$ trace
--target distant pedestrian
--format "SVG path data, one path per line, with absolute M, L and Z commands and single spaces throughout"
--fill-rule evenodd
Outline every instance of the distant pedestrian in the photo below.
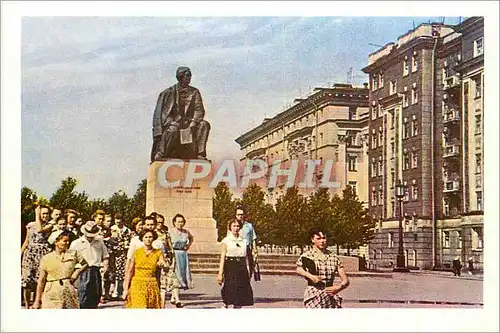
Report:
M 461 274 L 461 269 L 462 267 L 459 256 L 456 256 L 452 263 L 453 271 L 454 272 L 454 276 L 460 276 Z
M 297 273 L 306 278 L 308 285 L 304 293 L 304 297 L 303 301 L 306 308 L 336 308 L 341 307 L 341 298 L 338 293 L 349 286 L 349 280 L 342 264 L 338 257 L 327 249 L 327 237 L 325 231 L 319 228 L 313 228 L 310 234 L 313 248 L 302 254 L 297 261 Z M 340 283 L 333 283 L 337 272 L 340 277 Z
M 469 275 L 473 275 L 474 273 L 474 262 L 472 257 L 470 257 L 468 261 L 468 273 Z
M 223 303 L 225 308 L 232 304 L 234 308 L 240 308 L 243 306 L 250 306 L 254 304 L 253 293 L 250 283 L 250 278 L 253 273 L 250 261 L 251 254 L 246 239 L 239 234 L 242 225 L 239 220 L 231 220 L 228 224 L 228 235 L 222 241 L 222 248 L 217 279 L 218 284 L 223 286 L 221 292 Z
M 250 261 L 250 266 L 252 271 L 254 271 L 255 267 L 258 263 L 258 254 L 256 240 L 257 242 L 257 236 L 254 228 L 251 222 L 246 220 L 246 212 L 244 206 L 238 205 L 236 209 L 236 220 L 240 221 L 241 227 L 239 235 L 244 238 L 247 242 L 251 254 Z

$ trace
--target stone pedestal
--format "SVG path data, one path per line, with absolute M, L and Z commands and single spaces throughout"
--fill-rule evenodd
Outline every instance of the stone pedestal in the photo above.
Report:
M 220 252 L 220 243 L 217 242 L 217 236 L 216 223 L 213 217 L 213 202 L 214 188 L 210 188 L 209 184 L 212 179 L 213 172 L 210 161 L 191 160 L 193 162 L 199 164 L 203 164 L 211 170 L 208 176 L 200 179 L 195 179 L 190 186 L 185 186 L 186 175 L 189 166 L 190 160 L 169 160 L 164 162 L 157 161 L 151 164 L 148 171 L 146 206 L 146 213 L 158 212 L 164 216 L 169 229 L 173 228 L 172 219 L 177 213 L 183 214 L 186 219 L 186 224 L 185 228 L 189 230 L 194 238 L 193 245 L 188 252 L 199 253 L 213 253 Z M 167 184 L 165 180 L 172 182 L 180 181 L 178 185 L 174 186 Z M 178 165 L 172 165 L 172 163 L 178 163 Z M 170 164 L 169 168 L 164 168 Z

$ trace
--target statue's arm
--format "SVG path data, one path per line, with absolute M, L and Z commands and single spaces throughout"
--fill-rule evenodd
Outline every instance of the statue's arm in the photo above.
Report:
M 153 119 L 153 137 L 160 136 L 162 133 L 162 110 L 163 100 L 165 95 L 165 91 L 159 94 L 159 95 L 154 112 Z
M 205 114 L 205 110 L 203 104 L 202 97 L 200 91 L 196 89 L 194 93 L 194 98 L 193 96 L 194 102 L 194 111 L 193 122 L 197 124 L 202 120 L 203 120 Z

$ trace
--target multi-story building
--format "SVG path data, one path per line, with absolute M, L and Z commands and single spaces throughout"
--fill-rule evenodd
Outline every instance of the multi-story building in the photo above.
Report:
M 444 37 L 443 43 L 438 53 L 437 85 L 443 90 L 437 97 L 437 106 L 441 111 L 436 120 L 438 156 L 436 178 L 438 198 L 437 205 L 438 212 L 437 231 L 437 265 L 448 266 L 457 255 L 464 263 L 472 257 L 476 267 L 483 268 L 483 164 L 484 156 L 483 152 L 484 66 L 484 19 L 480 17 L 471 17 L 454 28 L 455 32 Z
M 315 88 L 312 94 L 306 98 L 295 99 L 295 104 L 272 118 L 266 118 L 263 123 L 243 134 L 235 140 L 240 146 L 243 156 L 242 161 L 249 159 L 261 159 L 266 161 L 271 169 L 274 162 L 279 160 L 282 169 L 288 168 L 290 160 L 320 160 L 324 162 L 328 160 L 333 160 L 333 170 L 331 180 L 339 182 L 341 187 L 329 189 L 332 194 L 339 193 L 348 185 L 354 188 L 361 201 L 367 202 L 367 161 L 368 93 L 367 85 L 363 87 L 354 87 L 349 84 L 336 84 L 331 88 Z M 279 196 L 286 191 L 284 184 L 285 179 L 277 187 L 268 189 L 268 201 L 274 204 Z M 303 188 L 299 190 L 301 194 L 308 195 L 318 188 Z M 322 166 L 318 166 L 316 177 L 318 181 L 322 178 Z
M 482 88 L 482 57 L 470 50 L 478 45 L 482 49 L 482 29 L 480 19 L 470 18 L 460 25 L 453 27 L 440 24 L 423 24 L 369 56 L 368 65 L 362 70 L 370 76 L 369 167 L 369 206 L 371 214 L 379 221 L 375 237 L 369 244 L 370 260 L 377 265 L 396 263 L 399 213 L 398 202 L 395 197 L 395 185 L 399 180 L 407 187 L 403 201 L 404 231 L 403 236 L 407 265 L 423 268 L 447 267 L 458 254 L 464 262 L 469 255 L 474 255 L 477 263 L 482 263 L 482 258 L 473 249 L 482 246 L 482 220 L 477 203 L 482 203 L 481 183 L 482 167 L 481 160 L 482 142 L 480 129 L 477 135 L 470 132 L 477 119 L 481 129 L 482 109 L 482 99 L 472 97 L 471 92 L 477 95 L 477 82 Z

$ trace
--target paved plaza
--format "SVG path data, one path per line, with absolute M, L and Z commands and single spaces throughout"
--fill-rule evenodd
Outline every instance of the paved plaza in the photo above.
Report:
M 385 277 L 369 276 L 354 276 L 350 278 L 351 286 L 342 292 L 344 300 L 343 308 L 396 307 L 426 308 L 431 307 L 481 307 L 483 303 L 483 281 L 476 277 L 455 277 L 446 275 L 417 273 L 394 273 L 382 275 Z M 261 282 L 251 281 L 254 293 L 255 308 L 302 308 L 302 297 L 306 283 L 303 278 L 296 276 L 286 276 L 264 275 Z M 220 287 L 216 281 L 216 275 L 193 275 L 195 289 L 181 292 L 181 298 L 186 308 L 208 309 L 221 307 Z M 99 306 L 106 309 L 123 308 L 123 302 L 110 302 Z M 168 303 L 167 308 L 175 308 Z

